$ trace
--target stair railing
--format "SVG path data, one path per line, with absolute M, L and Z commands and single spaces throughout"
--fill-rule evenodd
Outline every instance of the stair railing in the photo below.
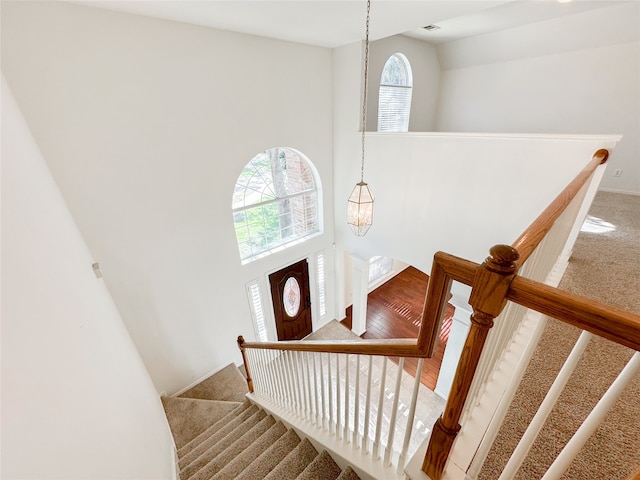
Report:
M 561 291 L 536 279 L 540 273 L 543 277 L 553 268 L 548 265 L 531 267 L 527 259 L 552 237 L 548 234 L 559 222 L 573 200 L 584 194 L 584 188 L 598 167 L 607 160 L 608 151 L 599 149 L 585 168 L 511 246 L 498 245 L 490 249 L 490 255 L 482 265 L 439 251 L 434 257 L 418 339 L 362 340 L 259 342 L 246 342 L 239 336 L 238 343 L 243 355 L 250 392 L 257 388 L 297 411 L 299 415 L 329 428 L 346 442 L 352 441 L 369 452 L 369 432 L 358 427 L 360 411 L 361 386 L 360 365 L 381 356 L 386 367 L 386 357 L 411 357 L 426 358 L 432 356 L 453 280 L 473 287 L 469 302 L 473 309 L 470 327 L 444 411 L 433 427 L 422 469 L 432 479 L 439 480 L 442 476 L 458 431 L 462 414 L 474 381 L 489 331 L 508 302 L 560 320 L 634 349 L 640 351 L 640 316 L 604 305 L 589 299 Z M 379 417 L 372 443 L 372 451 L 377 457 L 383 443 L 378 433 L 384 419 L 384 407 L 380 402 L 377 409 Z M 366 404 L 363 428 L 367 429 L 371 421 L 371 384 L 373 376 L 369 373 L 366 382 Z M 564 250 L 572 229 L 564 227 L 561 234 L 552 239 L 556 250 Z M 396 380 L 395 404 L 390 412 L 392 418 L 398 410 L 398 385 L 402 384 L 402 367 Z M 403 448 L 393 465 L 401 471 L 407 451 Z M 407 422 L 403 445 L 410 441 L 413 419 Z M 354 376 L 357 394 L 350 396 L 349 374 Z M 378 388 L 380 400 L 385 395 L 385 374 Z M 390 431 L 384 449 L 392 448 L 395 434 Z M 384 451 L 385 462 L 391 462 L 392 452 Z M 533 278 L 526 278 L 518 273 L 529 272 Z M 415 399 L 408 408 L 415 413 Z M 415 376 L 416 391 L 419 385 L 419 375 Z M 573 211 L 573 222 L 578 215 Z
M 472 324 L 459 364 L 445 411 L 434 427 L 422 470 L 432 479 L 438 479 L 442 477 L 449 454 L 460 427 L 463 405 L 469 397 L 471 382 L 469 377 L 474 375 L 478 368 L 479 352 L 486 339 L 486 331 L 493 326 L 493 321 L 508 301 L 513 305 L 557 319 L 636 350 L 640 350 L 640 316 L 604 305 L 589 299 L 571 294 L 540 282 L 540 277 L 552 270 L 552 263 L 563 254 L 568 258 L 573 241 L 567 241 L 570 234 L 577 235 L 564 228 L 559 240 L 553 230 L 575 198 L 584 193 L 584 187 L 598 165 L 606 161 L 609 152 L 601 150 L 594 154 L 592 161 L 565 189 L 516 241 L 511 247 L 501 246 L 494 247 L 489 258 L 484 262 L 472 283 L 470 303 L 473 307 Z M 558 472 L 562 473 L 588 436 L 588 431 L 603 414 L 594 414 L 593 419 L 560 455 L 545 479 L 557 478 Z M 549 240 L 557 245 L 543 249 L 542 262 L 548 262 L 540 268 L 540 259 L 530 264 L 525 263 Z M 628 378 L 637 367 L 633 358 L 622 378 Z M 506 333 L 514 333 L 518 325 L 514 322 Z M 462 263 L 457 259 L 449 259 L 451 263 Z M 534 278 L 527 278 L 519 273 L 525 273 Z M 511 335 L 504 335 L 503 339 L 509 339 Z M 563 245 L 569 245 L 568 253 Z M 495 264 L 501 265 L 501 269 L 495 268 Z M 486 279 L 498 275 L 492 281 Z

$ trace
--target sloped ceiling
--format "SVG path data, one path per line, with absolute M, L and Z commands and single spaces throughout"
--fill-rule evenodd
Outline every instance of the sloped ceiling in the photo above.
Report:
M 265 0 L 169 0 L 165 1 L 153 0 L 68 0 L 75 3 L 164 19 L 330 48 L 363 40 L 366 9 L 366 0 L 285 0 L 281 1 Z M 575 0 L 569 1 L 540 0 L 371 0 L 370 40 L 402 33 L 436 44 L 540 21 L 622 3 L 638 3 L 640 0 Z M 436 23 L 441 29 L 429 32 L 422 27 Z

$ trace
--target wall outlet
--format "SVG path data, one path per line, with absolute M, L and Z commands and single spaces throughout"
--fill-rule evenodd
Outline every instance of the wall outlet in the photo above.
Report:
M 622 169 L 617 169 L 613 171 L 615 172 L 614 173 L 613 176 L 616 177 L 621 177 L 622 173 Z

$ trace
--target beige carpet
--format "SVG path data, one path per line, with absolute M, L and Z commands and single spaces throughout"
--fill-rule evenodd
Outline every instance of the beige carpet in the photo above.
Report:
M 231 364 L 178 397 L 163 398 L 163 403 L 169 424 L 176 443 L 181 480 L 261 480 L 267 478 L 271 480 L 359 480 L 358 476 L 350 466 L 342 470 L 326 451 L 318 452 L 308 440 L 300 438 L 296 432 L 244 397 L 248 389 L 245 380 L 235 364 Z M 229 401 L 230 397 L 241 401 Z
M 577 241 L 566 273 L 559 288 L 640 314 L 640 196 L 635 196 L 598 192 L 590 211 L 588 219 Z M 579 365 L 560 398 L 558 403 L 515 479 L 540 479 L 554 459 L 634 352 L 597 336 L 590 343 Z M 539 346 L 527 370 L 502 428 L 479 477 L 483 480 L 497 479 L 527 425 L 537 409 L 550 385 L 580 333 L 577 329 L 556 320 L 549 320 Z M 575 480 L 610 479 L 624 479 L 640 465 L 640 374 L 636 376 L 562 478 Z

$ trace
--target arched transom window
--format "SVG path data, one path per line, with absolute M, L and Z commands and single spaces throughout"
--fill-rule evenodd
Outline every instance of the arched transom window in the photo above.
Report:
M 378 131 L 383 132 L 408 132 L 412 92 L 412 74 L 410 64 L 407 58 L 402 53 L 395 53 L 386 62 L 382 72 L 379 91 L 378 118 Z
M 246 263 L 303 240 L 320 232 L 320 224 L 318 203 L 319 193 L 315 178 L 313 165 L 303 154 L 290 148 L 279 147 L 270 149 L 257 155 L 245 166 L 235 185 L 232 208 L 236 235 L 242 262 Z

